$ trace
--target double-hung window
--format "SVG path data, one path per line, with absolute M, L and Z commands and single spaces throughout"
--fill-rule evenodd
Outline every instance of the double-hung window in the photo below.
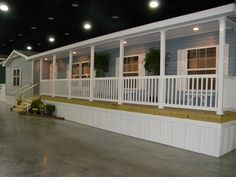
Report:
M 13 78 L 12 76 L 13 81 L 11 82 L 13 82 L 13 86 L 20 86 L 21 84 L 21 69 L 19 68 L 15 68 L 15 70 L 14 68 L 12 72 Z

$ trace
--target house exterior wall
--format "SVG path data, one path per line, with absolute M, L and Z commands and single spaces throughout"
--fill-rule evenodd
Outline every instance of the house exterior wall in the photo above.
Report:
M 166 75 L 176 75 L 177 73 L 178 54 L 178 50 L 181 49 L 200 47 L 205 46 L 218 45 L 219 41 L 219 36 L 218 32 L 212 32 L 190 36 L 171 39 L 166 40 L 166 51 L 168 55 L 168 59 L 166 61 Z M 236 76 L 236 32 L 233 30 L 227 30 L 226 37 L 226 43 L 229 44 L 229 64 L 228 68 L 229 72 L 229 75 Z M 125 46 L 124 53 L 125 56 L 139 54 L 145 54 L 149 48 L 160 48 L 160 41 L 155 41 L 157 42 L 153 42 L 142 44 L 130 46 Z M 110 54 L 109 66 L 109 70 L 106 76 L 109 77 L 115 77 L 116 69 L 116 58 L 119 57 L 119 48 L 108 50 L 103 52 Z M 58 79 L 66 78 L 67 74 L 65 71 L 65 67 L 67 67 L 68 61 L 66 60 L 57 60 L 58 68 L 58 72 L 57 70 Z M 89 55 L 80 55 L 82 56 L 77 56 L 73 58 L 73 63 L 81 61 L 89 61 Z M 44 65 L 44 71 L 43 75 L 48 75 L 49 70 L 48 66 Z
M 6 94 L 7 96 L 11 96 L 11 93 L 15 90 L 21 88 L 23 85 L 32 83 L 32 61 L 27 61 L 23 58 L 21 57 L 17 57 L 19 58 L 14 58 L 6 67 Z M 15 68 L 21 68 L 21 85 L 19 86 L 13 86 L 12 71 Z M 24 95 L 28 96 L 32 95 L 32 92 L 29 91 Z

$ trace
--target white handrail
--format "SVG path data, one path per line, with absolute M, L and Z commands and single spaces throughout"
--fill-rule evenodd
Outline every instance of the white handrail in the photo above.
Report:
M 32 85 L 33 84 L 25 84 L 25 85 L 18 89 L 12 92 L 13 95 L 17 95 L 18 93 L 19 92 L 20 92 L 28 87 Z
M 29 87 L 28 87 L 20 92 L 16 94 L 18 95 L 23 93 L 27 91 L 32 89 L 38 85 L 40 85 L 38 83 L 33 85 L 32 85 Z

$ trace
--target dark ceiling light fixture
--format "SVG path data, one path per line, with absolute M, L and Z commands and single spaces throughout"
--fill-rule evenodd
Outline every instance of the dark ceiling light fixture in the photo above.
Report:
M 113 15 L 112 18 L 114 19 L 118 19 L 121 18 L 117 15 Z
M 55 18 L 50 16 L 49 18 L 48 16 L 48 20 L 52 20 L 51 21 L 55 19 Z
M 41 46 L 41 43 L 38 43 L 35 45 L 40 46 Z
M 5 44 L 1 44 L 1 46 L 8 46 Z
M 24 35 L 21 33 L 19 33 L 18 36 L 22 37 Z
M 32 30 L 36 30 L 38 28 L 36 26 L 32 26 L 31 28 Z
M 71 4 L 71 6 L 75 8 L 79 7 L 79 5 L 78 0 L 74 0 Z
M 64 33 L 65 36 L 69 36 L 71 34 L 67 32 Z
M 13 42 L 15 40 L 11 39 L 10 38 L 9 42 Z

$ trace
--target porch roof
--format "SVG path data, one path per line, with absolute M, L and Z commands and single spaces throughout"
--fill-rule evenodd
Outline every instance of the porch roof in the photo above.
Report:
M 234 15 L 236 12 L 236 3 L 231 3 L 233 4 L 230 4 L 214 8 L 190 14 L 164 20 L 157 22 L 125 30 L 98 37 L 83 41 L 68 45 L 54 49 L 34 55 L 27 57 L 27 60 L 37 59 L 37 58 L 57 53 L 57 52 L 61 52 L 81 47 L 87 47 L 93 45 L 104 44 L 104 43 L 122 39 L 127 38 L 153 33 L 163 30 L 169 29 L 173 29 L 188 25 L 195 23 L 211 21 L 218 18 L 225 17 L 230 15 Z

